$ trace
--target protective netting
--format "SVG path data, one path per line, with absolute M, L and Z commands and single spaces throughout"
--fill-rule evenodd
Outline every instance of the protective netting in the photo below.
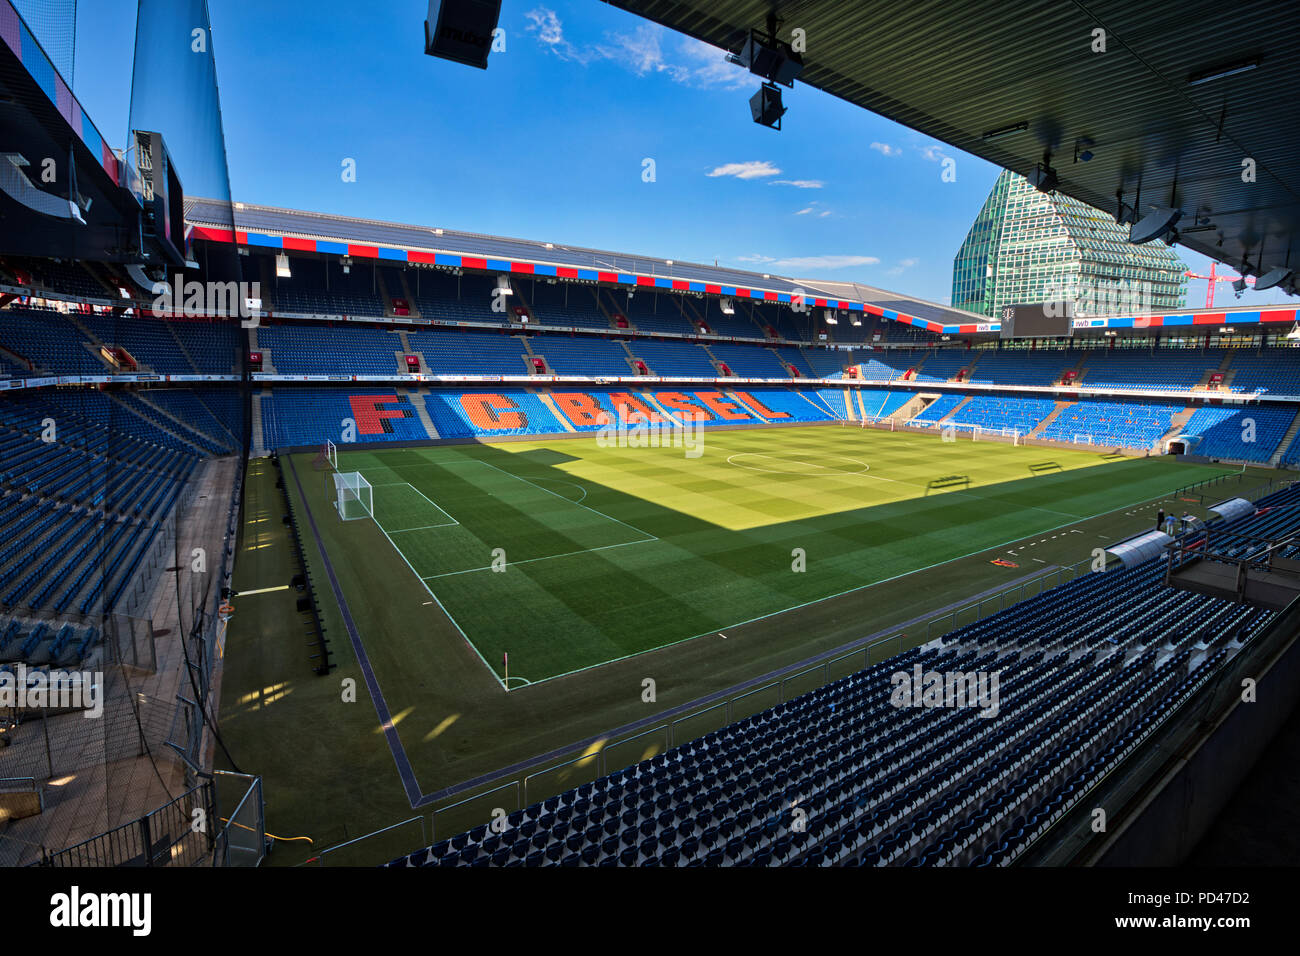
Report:
M 71 87 L 74 80 L 77 16 L 77 0 L 13 0 L 13 4 L 54 65 Z

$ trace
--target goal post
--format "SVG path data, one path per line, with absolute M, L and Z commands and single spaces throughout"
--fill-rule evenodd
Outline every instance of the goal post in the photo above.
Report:
M 373 489 L 369 482 L 358 472 L 334 472 L 334 479 L 336 499 L 335 505 L 341 520 L 355 520 L 373 516 Z
M 332 440 L 327 439 L 325 445 L 325 457 L 330 466 L 336 471 L 338 470 L 338 448 Z

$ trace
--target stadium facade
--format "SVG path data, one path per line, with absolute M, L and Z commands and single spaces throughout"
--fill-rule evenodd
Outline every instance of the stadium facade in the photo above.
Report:
M 1064 300 L 1076 315 L 1099 315 L 1126 312 L 1142 313 L 1183 307 L 1186 291 L 1186 268 L 1170 246 L 1160 240 L 1137 246 L 1128 242 L 1127 227 L 1116 223 L 1110 215 L 1059 192 L 1041 193 L 1024 177 L 1005 169 L 999 176 L 954 259 L 952 307 L 995 317 L 1005 305 Z

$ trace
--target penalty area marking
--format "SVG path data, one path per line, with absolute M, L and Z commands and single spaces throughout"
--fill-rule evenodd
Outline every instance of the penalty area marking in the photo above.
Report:
M 502 567 L 506 568 L 518 565 L 581 555 L 634 545 L 649 543 L 660 540 L 656 538 L 648 538 L 559 554 L 543 556 L 505 563 Z M 490 565 L 483 567 L 464 569 L 422 577 L 423 581 L 465 574 L 496 570 Z
M 449 521 L 446 522 L 406 528 L 394 529 L 386 529 L 372 513 L 371 517 L 386 535 L 413 531 L 428 530 L 438 528 L 459 526 L 460 522 L 412 484 L 408 482 L 395 482 L 376 485 L 371 485 L 372 489 L 376 487 L 397 487 L 404 486 L 409 488 L 422 498 Z

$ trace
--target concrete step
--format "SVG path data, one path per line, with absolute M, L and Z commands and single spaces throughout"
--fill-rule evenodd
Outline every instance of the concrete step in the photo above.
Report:
M 1066 409 L 1075 403 L 1066 401 L 1057 401 L 1052 411 L 1030 431 L 1026 437 L 1031 438 L 1039 437 L 1044 430 Z

